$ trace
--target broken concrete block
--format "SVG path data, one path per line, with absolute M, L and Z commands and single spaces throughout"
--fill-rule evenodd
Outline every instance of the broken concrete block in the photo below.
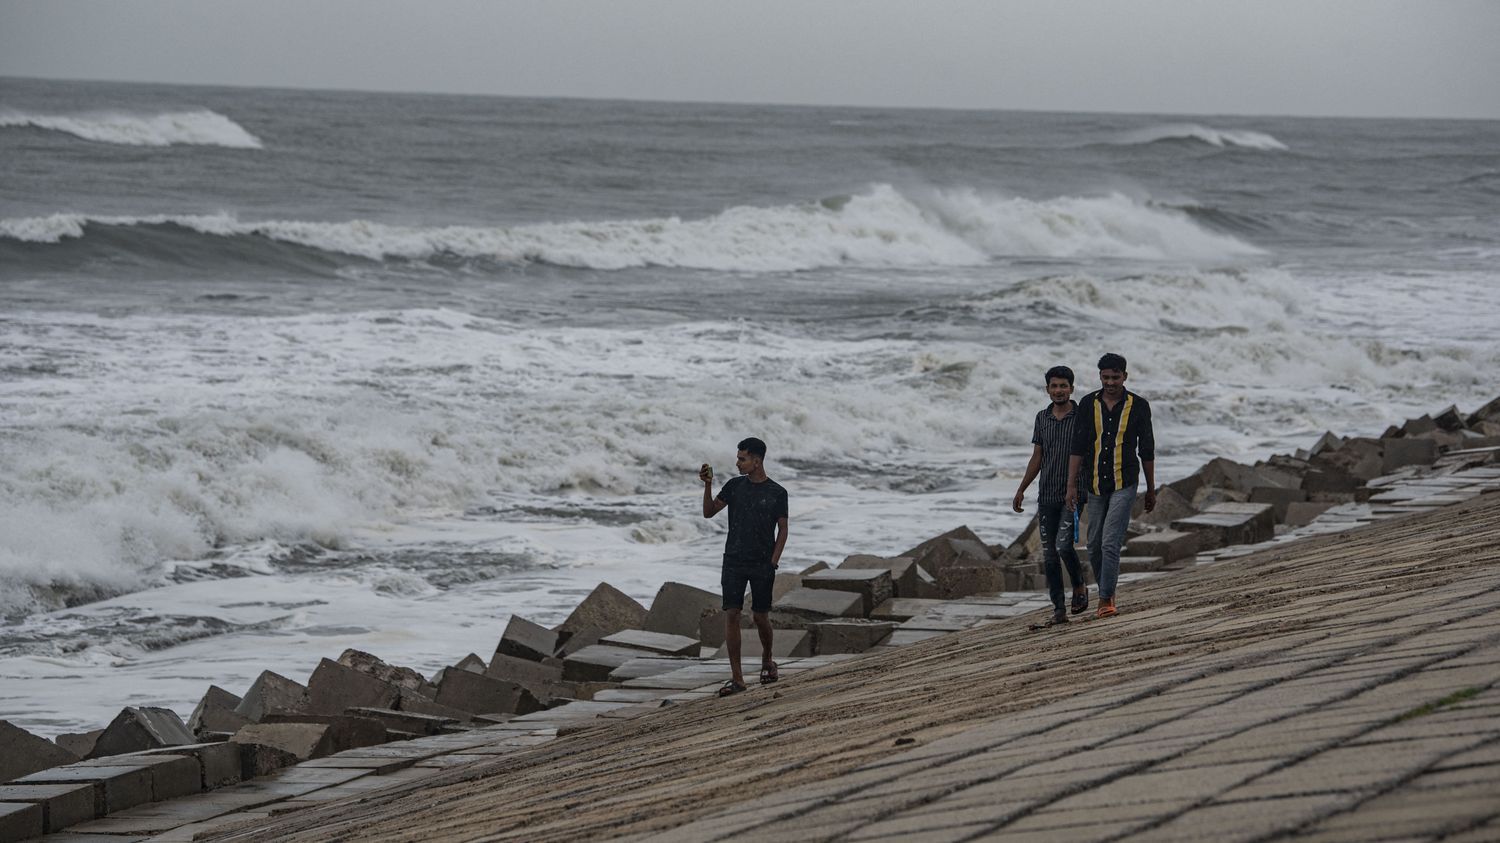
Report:
M 114 766 L 87 766 L 79 764 L 57 767 L 32 773 L 15 780 L 12 784 L 18 785 L 41 784 L 87 784 L 93 786 L 96 816 L 123 810 L 153 800 L 151 768 L 138 765 Z
M 349 647 L 337 659 L 339 664 L 367 674 L 380 681 L 425 693 L 431 692 L 432 686 L 420 673 L 409 668 L 391 665 L 372 654 Z
M 595 643 L 565 657 L 563 664 L 563 677 L 565 681 L 582 682 L 601 682 L 608 681 L 611 673 L 629 661 L 643 656 L 641 650 Z
M 474 653 L 469 653 L 452 666 L 456 669 L 463 670 L 475 673 L 485 674 L 487 670 L 487 665 L 483 659 Z
M 241 771 L 241 779 L 251 779 L 271 774 L 277 771 L 297 764 L 299 760 L 294 754 L 278 748 L 261 744 L 234 744 L 240 747 Z M 232 735 L 228 742 L 232 742 Z
M 894 596 L 891 570 L 883 568 L 843 568 L 820 572 L 803 579 L 803 589 L 820 589 L 852 592 L 860 595 L 862 602 L 860 613 L 862 617 L 867 617 L 874 607 Z
M 188 729 L 196 735 L 204 731 L 235 731 L 253 721 L 235 709 L 243 702 L 241 698 L 218 686 L 211 685 L 191 714 L 187 724 Z
M 256 723 L 245 726 L 234 735 L 230 742 L 244 746 L 269 747 L 295 757 L 298 762 L 327 756 L 337 751 L 331 734 L 332 726 L 318 723 Z
M 1424 415 L 1417 418 L 1408 420 L 1401 426 L 1401 433 L 1403 437 L 1415 437 L 1431 431 L 1439 429 L 1437 423 L 1428 415 Z
M 1383 474 L 1383 455 L 1386 445 L 1393 439 L 1374 439 L 1366 437 L 1354 437 L 1344 441 L 1340 448 L 1335 451 L 1321 453 L 1309 461 L 1312 469 L 1340 471 L 1363 483 Z M 1303 487 L 1313 492 L 1304 479 Z
M 274 724 L 285 723 L 309 723 L 328 726 L 329 730 L 325 737 L 332 753 L 378 745 L 386 742 L 386 727 L 379 720 L 346 713 L 335 715 L 323 715 L 303 713 L 269 716 L 266 722 Z
M 35 735 L 6 721 L 0 720 L 0 782 L 9 781 L 31 773 L 77 761 L 77 756 L 48 740 Z
M 824 621 L 812 624 L 807 627 L 812 639 L 812 650 L 815 655 L 862 653 L 878 645 L 896 629 L 897 623 L 890 621 L 876 621 L 857 619 L 842 619 L 833 621 Z
M 1274 517 L 1277 523 L 1285 523 L 1286 519 L 1287 507 L 1294 502 L 1303 502 L 1307 500 L 1308 494 L 1304 489 L 1278 486 L 1259 486 L 1251 490 L 1249 501 L 1253 503 L 1267 503 L 1272 505 Z
M 1389 474 L 1407 465 L 1430 465 L 1438 458 L 1437 442 L 1427 438 L 1406 438 L 1389 440 L 1385 443 L 1383 463 L 1383 473 Z
M 1197 473 L 1205 486 L 1210 486 L 1233 491 L 1246 496 L 1255 485 L 1264 485 L 1261 477 L 1253 467 L 1220 457 L 1211 460 L 1199 469 Z
M 271 671 L 264 671 L 256 679 L 235 710 L 256 723 L 269 713 L 299 711 L 307 705 L 307 687 Z
M 1309 502 L 1295 502 L 1288 505 L 1286 517 L 1284 523 L 1291 527 L 1299 527 L 1307 525 L 1335 504 L 1327 502 Z
M 899 555 L 915 559 L 917 563 L 936 576 L 940 568 L 962 557 L 968 557 L 981 560 L 990 560 L 991 556 L 981 539 L 966 526 L 961 526 L 926 541 Z
M 441 704 L 419 692 L 403 689 L 394 708 L 399 711 L 409 712 L 453 719 L 461 723 L 468 723 L 473 717 L 472 713 Z
M 494 714 L 499 713 L 522 714 L 543 709 L 541 703 L 536 697 L 520 684 L 466 671 L 451 670 L 444 673 L 435 702 L 441 705 L 475 714 Z
M 1316 456 L 1323 453 L 1336 450 L 1342 446 L 1344 439 L 1330 431 L 1326 431 L 1311 447 L 1309 451 L 1312 456 Z
M 1135 498 L 1143 510 L 1137 519 L 1144 524 L 1154 526 L 1167 526 L 1174 520 L 1195 514 L 1197 510 L 1189 500 L 1169 486 L 1158 488 L 1156 506 L 1152 512 L 1144 513 L 1144 494 Z M 1080 524 L 1080 536 L 1086 536 L 1086 531 Z
M 371 708 L 351 708 L 349 714 L 378 721 L 389 731 L 391 730 L 429 736 L 443 733 L 444 727 L 458 724 L 457 719 L 389 709 Z
M 1160 557 L 1167 565 L 1193 557 L 1198 551 L 1196 533 L 1171 530 L 1145 534 L 1127 542 L 1125 549 L 1128 554 L 1134 556 Z
M 558 633 L 520 617 L 512 615 L 494 653 L 501 655 L 538 662 L 551 657 L 556 653 L 560 645 Z
M 952 599 L 980 594 L 991 594 L 1000 593 L 1005 590 L 1005 569 L 992 565 L 961 565 L 949 564 L 940 571 L 937 578 L 938 586 L 946 599 Z
M 44 811 L 41 805 L 27 802 L 0 802 L 0 841 L 18 841 L 40 836 L 45 833 Z
M 306 713 L 340 715 L 349 707 L 365 707 L 388 708 L 398 699 L 400 687 L 380 680 L 368 674 L 326 658 L 321 660 L 308 683 Z M 260 721 L 267 722 L 264 716 Z
M 773 602 L 796 588 L 800 588 L 803 574 L 799 573 L 785 572 L 778 571 L 775 575 L 773 582 L 772 595 Z M 716 604 L 716 609 L 722 604 Z
M 497 653 L 492 658 L 485 675 L 495 679 L 514 682 L 529 687 L 548 685 L 562 680 L 563 670 L 561 661 L 550 659 L 546 662 L 538 662 Z
M 870 555 L 861 554 L 848 556 L 838 567 L 839 570 L 848 569 L 883 569 L 890 572 L 893 589 L 893 597 L 916 597 L 919 589 L 918 583 L 922 569 L 912 557 L 896 557 L 888 558 Z
M 92 752 L 99 736 L 103 734 L 104 729 L 99 729 L 88 732 L 72 734 L 58 734 L 53 741 L 60 747 L 74 756 L 73 760 L 85 758 Z M 0 738 L 0 745 L 3 745 L 3 738 Z M 5 780 L 0 776 L 0 781 Z
M 812 655 L 812 642 L 811 635 L 806 629 L 778 629 L 773 632 L 772 651 L 772 658 L 777 659 L 807 657 Z M 741 633 L 741 661 L 742 665 L 752 660 L 759 661 L 763 651 L 757 631 L 747 630 Z M 727 644 L 719 646 L 714 658 L 728 658 Z
M 145 707 L 127 707 L 121 711 L 99 737 L 89 758 L 97 758 L 165 747 L 194 744 L 199 741 L 175 713 L 165 708 Z
M 190 756 L 197 760 L 200 773 L 200 789 L 205 791 L 227 786 L 242 781 L 241 745 L 226 741 L 217 741 L 145 751 L 139 755 L 165 755 Z
M 626 629 L 601 638 L 599 644 L 620 647 L 664 655 L 679 656 L 696 656 L 701 644 L 697 638 L 642 630 Z
M 647 631 L 696 639 L 702 618 L 721 610 L 721 594 L 675 582 L 667 582 L 660 587 L 652 602 L 641 628 Z M 778 575 L 796 577 L 796 574 Z
M 791 592 L 773 604 L 769 617 L 773 626 L 783 628 L 803 628 L 807 623 L 838 617 L 863 617 L 863 597 L 857 592 L 803 588 Z
M 42 829 L 46 834 L 54 833 L 70 826 L 96 818 L 96 800 L 94 788 L 90 783 L 69 784 L 0 785 L 0 803 L 30 803 L 40 806 L 42 813 Z M 6 836 L 3 824 L 0 824 L 0 842 L 19 838 Z
M 1255 503 L 1222 503 L 1210 508 L 1194 516 L 1174 522 L 1173 530 L 1195 533 L 1199 552 L 1232 545 L 1257 543 L 1268 540 L 1274 536 L 1275 521 L 1271 505 Z
M 555 628 L 557 632 L 569 634 L 561 649 L 563 654 L 571 653 L 597 642 L 602 637 L 624 629 L 640 629 L 648 613 L 645 608 L 625 594 L 607 583 L 601 583 L 579 604 L 564 622 Z

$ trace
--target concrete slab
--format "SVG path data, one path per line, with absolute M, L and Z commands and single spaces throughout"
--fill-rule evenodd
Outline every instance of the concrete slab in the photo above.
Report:
M 822 589 L 857 593 L 862 599 L 860 617 L 868 617 L 874 608 L 894 596 L 892 573 L 888 568 L 842 568 L 824 571 L 802 577 L 803 589 Z
M 861 594 L 847 591 L 803 588 L 790 592 L 774 604 L 770 614 L 773 626 L 788 629 L 804 627 L 807 623 L 839 617 L 860 617 L 863 613 L 864 600 Z
M 137 766 L 110 767 L 104 766 L 76 766 L 70 765 L 36 772 L 16 780 L 11 784 L 89 784 L 94 787 L 96 814 L 102 815 L 126 809 L 152 800 L 152 775 L 149 767 Z
M 638 629 L 625 629 L 600 638 L 600 644 L 671 656 L 696 656 L 700 644 L 698 638 Z
M 44 833 L 43 808 L 37 803 L 14 803 L 0 802 L 0 841 L 7 843 L 40 836 Z
M 38 771 L 77 761 L 79 757 L 48 740 L 0 719 L 0 782 L 7 781 Z
M 880 604 L 871 613 L 870 617 L 874 620 L 886 620 L 902 622 L 922 614 L 931 608 L 946 601 L 935 599 L 924 599 L 897 597 Z
M 32 803 L 41 806 L 44 831 L 52 833 L 76 824 L 96 818 L 96 800 L 94 787 L 89 783 L 69 784 L 0 785 L 0 803 Z
M 641 627 L 647 631 L 697 639 L 699 634 L 699 626 L 703 618 L 712 615 L 721 609 L 721 594 L 676 582 L 666 582 L 658 590 Z
M 531 661 L 540 662 L 553 656 L 559 648 L 559 633 L 518 616 L 512 615 L 495 650 L 495 654 Z

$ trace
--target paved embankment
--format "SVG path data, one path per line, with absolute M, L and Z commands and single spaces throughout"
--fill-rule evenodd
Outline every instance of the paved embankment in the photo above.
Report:
M 1500 840 L 1500 493 L 1476 499 L 1134 583 L 1121 591 L 1121 615 L 1036 632 L 1013 619 L 835 663 L 732 698 L 703 700 L 604 725 L 488 761 L 480 759 L 430 777 L 218 832 L 234 840 L 571 840 L 616 836 L 649 839 L 956 840 L 1001 837 L 1008 840 L 1256 840 L 1300 833 L 1299 840 Z

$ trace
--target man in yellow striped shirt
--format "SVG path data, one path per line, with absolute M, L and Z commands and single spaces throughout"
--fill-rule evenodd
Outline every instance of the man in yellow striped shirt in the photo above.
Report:
M 1115 594 L 1122 545 L 1131 514 L 1140 474 L 1147 480 L 1143 506 L 1147 513 L 1154 509 L 1156 497 L 1154 477 L 1154 441 L 1150 405 L 1146 399 L 1125 389 L 1127 362 L 1123 356 L 1109 352 L 1099 359 L 1101 389 L 1086 396 L 1079 402 L 1067 478 L 1066 505 L 1076 509 L 1080 484 L 1087 490 L 1088 550 L 1099 592 L 1098 618 L 1116 615 Z

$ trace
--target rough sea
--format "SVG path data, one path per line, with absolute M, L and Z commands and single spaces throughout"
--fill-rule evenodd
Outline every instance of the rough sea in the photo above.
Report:
M 731 473 L 736 441 L 753 434 L 769 442 L 768 472 L 791 493 L 789 569 L 858 552 L 890 554 L 963 523 L 991 542 L 1009 541 L 1030 517 L 1009 511 L 1049 365 L 1071 364 L 1085 393 L 1105 350 L 1128 356 L 1131 387 L 1153 401 L 1161 481 L 1183 476 L 1214 455 L 1251 460 L 1309 445 L 1324 429 L 1362 435 L 1453 402 L 1469 411 L 1500 389 L 1500 123 L 742 106 L 177 87 L 0 79 L 0 717 L 44 735 L 102 727 L 125 704 L 167 705 L 185 716 L 211 682 L 241 693 L 264 668 L 304 681 L 319 659 L 353 646 L 428 673 L 473 651 L 487 658 L 511 612 L 553 624 L 601 580 L 647 602 L 666 579 L 716 589 L 724 523 L 700 518 L 699 463 Z

